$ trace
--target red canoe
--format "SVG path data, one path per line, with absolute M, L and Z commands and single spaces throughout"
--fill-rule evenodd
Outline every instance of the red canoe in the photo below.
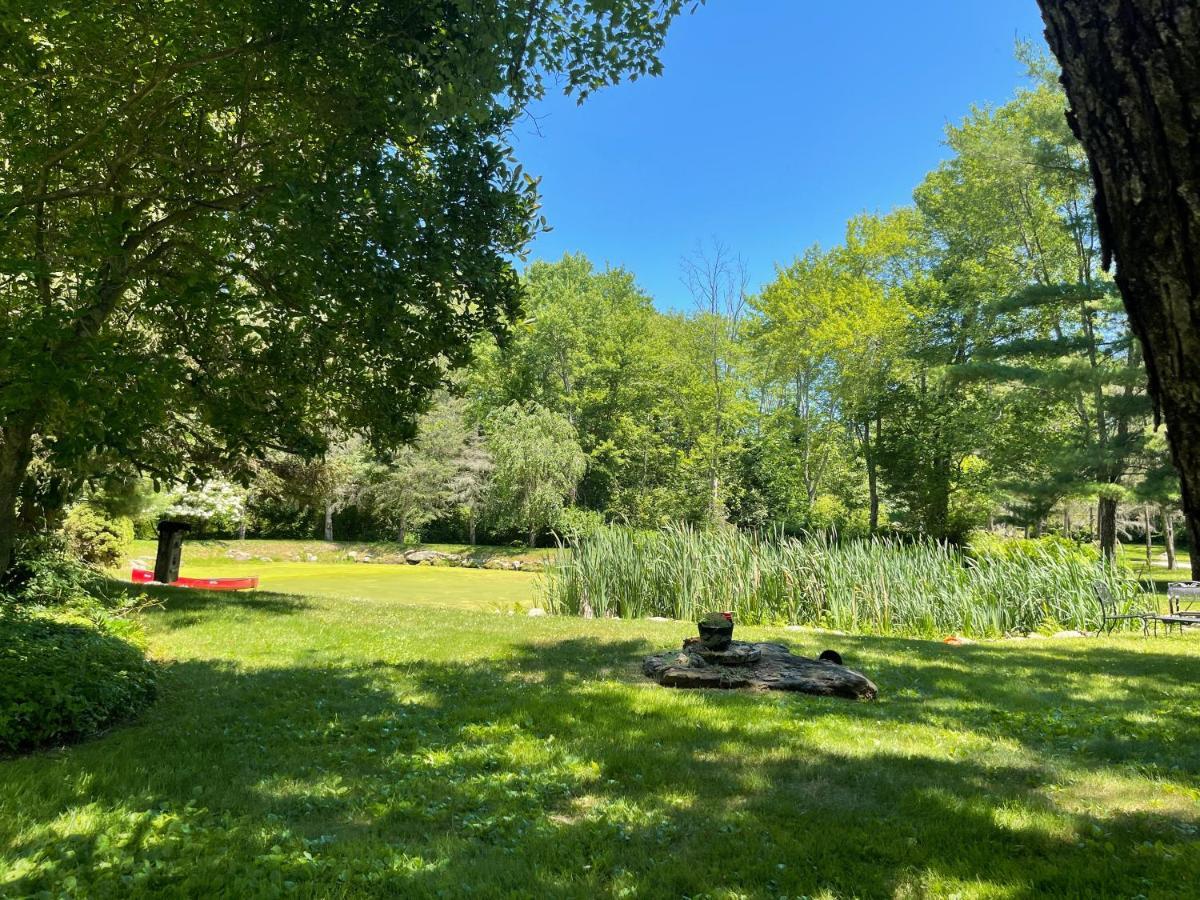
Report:
M 214 591 L 223 591 L 249 589 L 258 588 L 259 579 L 255 577 L 244 577 L 242 578 L 181 578 L 171 583 L 171 586 L 191 588 Z M 135 567 L 132 571 L 132 582 L 137 583 L 154 583 L 153 572 Z

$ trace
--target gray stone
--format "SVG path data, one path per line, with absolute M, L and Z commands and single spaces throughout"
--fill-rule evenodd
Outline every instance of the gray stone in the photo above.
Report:
M 405 553 L 404 558 L 407 563 L 411 565 L 416 565 L 424 563 L 429 564 L 442 559 L 448 558 L 451 554 L 441 552 L 432 550 L 413 550 Z
M 528 616 L 533 617 L 542 617 L 547 615 L 546 610 L 539 608 L 535 607 L 528 610 Z
M 794 655 L 786 645 L 767 642 L 754 643 L 734 641 L 724 650 L 709 650 L 696 638 L 688 638 L 680 651 L 670 651 L 646 657 L 643 663 L 643 673 L 663 686 L 689 688 L 748 688 L 804 692 L 816 695 L 870 700 L 877 696 L 878 689 L 867 677 L 841 665 Z

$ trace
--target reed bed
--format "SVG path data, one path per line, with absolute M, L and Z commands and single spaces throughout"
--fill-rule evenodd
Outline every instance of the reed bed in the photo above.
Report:
M 1100 619 L 1093 584 L 1103 580 L 1122 606 L 1129 607 L 1137 589 L 1118 569 L 1079 552 L 1033 546 L 1020 553 L 969 553 L 935 542 L 904 542 L 887 538 L 840 543 L 817 537 L 799 539 L 726 530 L 703 531 L 680 525 L 653 532 L 605 526 L 572 543 L 545 572 L 540 585 L 546 607 L 561 614 L 632 617 L 662 616 L 689 621 L 715 610 L 731 610 L 739 623 L 765 625 L 803 624 L 857 632 L 927 636 L 956 635 L 986 637 L 1062 628 L 1095 629 Z

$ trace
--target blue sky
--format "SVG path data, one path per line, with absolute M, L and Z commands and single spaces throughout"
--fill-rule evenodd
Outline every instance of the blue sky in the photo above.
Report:
M 691 305 L 679 279 L 679 260 L 701 242 L 717 237 L 747 261 L 753 289 L 771 277 L 776 262 L 787 262 L 814 242 L 829 245 L 840 240 L 847 218 L 864 210 L 886 210 L 905 203 L 925 173 L 947 155 L 942 142 L 945 124 L 962 119 L 972 104 L 1003 103 L 1022 82 L 1022 68 L 1012 53 L 1017 38 L 1043 40 L 1036 0 L 711 0 L 696 13 L 679 19 L 668 34 L 664 76 L 616 86 L 592 96 L 581 108 L 553 91 L 516 130 L 516 154 L 527 170 L 542 177 L 543 211 L 554 230 L 537 238 L 529 258 L 554 260 L 566 252 L 584 251 L 595 263 L 625 266 L 663 309 Z

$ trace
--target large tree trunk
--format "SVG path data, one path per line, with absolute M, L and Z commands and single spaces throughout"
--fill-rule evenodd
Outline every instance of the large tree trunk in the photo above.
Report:
M 1144 538 L 1146 562 L 1148 567 L 1152 564 L 1152 557 L 1153 551 L 1152 536 L 1153 532 L 1152 528 L 1151 513 L 1149 503 L 1143 509 Z
M 1192 0 L 1039 0 L 1049 43 L 1063 68 L 1062 80 L 1071 106 L 1068 118 L 1087 151 L 1096 188 L 1096 211 L 1106 266 L 1116 257 L 1116 278 L 1134 331 L 1142 344 L 1157 414 L 1165 421 L 1174 463 L 1180 475 L 1183 505 L 1192 546 L 1200 548 L 1200 7 Z M 1192 577 L 1200 579 L 1200 552 L 1192 556 Z
M 1098 523 L 1100 550 L 1104 559 L 1110 561 L 1115 557 L 1117 500 L 1111 498 L 1101 497 L 1098 502 Z
M 334 504 L 327 500 L 325 504 L 324 525 L 324 540 L 331 543 L 334 539 L 333 521 L 334 509 Z

